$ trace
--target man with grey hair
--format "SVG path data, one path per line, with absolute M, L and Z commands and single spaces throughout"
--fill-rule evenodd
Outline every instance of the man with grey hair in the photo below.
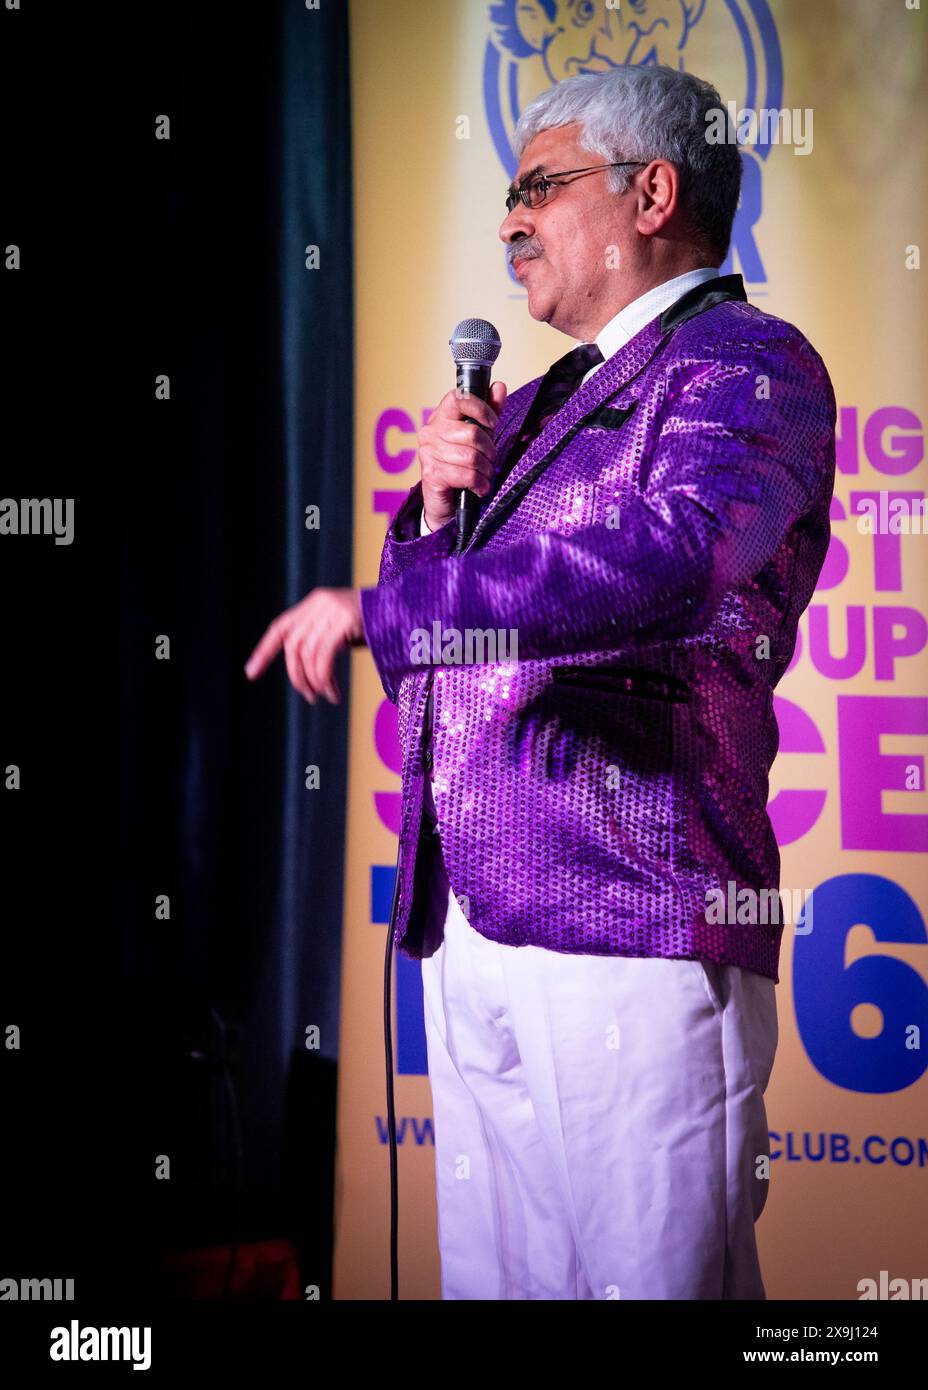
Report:
M 738 146 L 706 141 L 707 114 L 722 104 L 714 88 L 689 73 L 626 66 L 561 82 L 526 108 L 515 132 L 519 166 L 500 231 L 532 316 L 578 341 L 546 374 L 511 394 L 494 382 L 489 404 L 449 391 L 418 435 L 421 476 L 388 529 L 376 588 L 316 591 L 275 623 L 255 656 L 260 669 L 282 645 L 297 688 L 336 699 L 331 665 L 341 645 L 366 641 L 400 721 L 403 800 L 394 938 L 398 950 L 422 962 L 429 1072 L 433 1098 L 443 1297 L 455 1299 L 764 1299 L 754 1226 L 767 1198 L 770 1156 L 764 1098 L 778 1037 L 775 993 L 783 922 L 760 919 L 749 905 L 779 889 L 779 856 L 765 804 L 777 737 L 772 692 L 787 666 L 827 549 L 835 447 L 835 399 L 824 363 L 797 328 L 748 304 L 740 275 L 721 276 L 740 188 Z M 517 633 L 519 662 L 420 668 L 410 656 L 410 635 L 435 621 L 458 632 L 499 629 Z M 461 550 L 454 513 L 461 488 L 483 499 L 474 527 Z

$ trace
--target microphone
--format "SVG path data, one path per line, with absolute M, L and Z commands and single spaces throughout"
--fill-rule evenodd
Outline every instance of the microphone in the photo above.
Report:
M 490 398 L 490 381 L 492 368 L 500 352 L 501 342 L 496 328 L 486 320 L 472 318 L 461 321 L 455 328 L 449 341 L 456 368 L 456 387 L 459 392 L 465 391 L 487 402 Z M 456 516 L 458 532 L 455 553 L 460 553 L 469 535 L 479 507 L 479 496 L 471 490 L 461 489 Z M 465 416 L 467 423 L 479 423 Z

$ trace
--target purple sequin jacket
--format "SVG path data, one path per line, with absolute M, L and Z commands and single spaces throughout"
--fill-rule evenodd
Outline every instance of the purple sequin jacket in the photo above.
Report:
M 464 554 L 455 557 L 456 522 L 420 538 L 421 484 L 415 484 L 387 531 L 377 587 L 361 591 L 365 635 L 386 694 L 397 705 L 403 769 L 395 944 L 406 957 L 422 956 L 422 913 L 412 896 L 428 764 L 448 880 L 473 928 L 491 940 L 564 952 L 707 959 L 741 966 L 777 980 L 782 927 L 769 893 L 735 920 L 718 905 L 779 888 L 779 853 L 767 812 L 769 770 L 779 744 L 772 692 L 792 658 L 798 618 L 810 600 L 829 544 L 836 415 L 833 387 L 821 358 L 795 327 L 746 303 L 740 275 L 697 286 L 610 357 L 552 418 L 482 507 Z M 517 648 L 500 645 L 465 664 L 423 664 L 422 633 L 449 635 L 492 631 Z M 504 469 L 541 378 L 509 395 L 496 428 L 497 466 Z

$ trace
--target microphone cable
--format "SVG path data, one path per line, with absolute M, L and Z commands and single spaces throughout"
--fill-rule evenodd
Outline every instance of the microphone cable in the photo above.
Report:
M 390 1257 L 391 1301 L 398 1301 L 398 1191 L 397 1174 L 398 1166 L 394 1088 L 391 985 L 394 929 L 399 893 L 400 862 L 402 843 L 401 837 L 397 855 L 393 897 L 387 934 L 384 973 L 384 1033 L 386 1069 L 387 1120 L 390 1163 Z

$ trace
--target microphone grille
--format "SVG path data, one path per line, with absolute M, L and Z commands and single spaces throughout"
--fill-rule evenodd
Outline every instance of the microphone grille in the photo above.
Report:
M 470 318 L 462 321 L 456 326 L 449 341 L 453 359 L 456 364 L 465 363 L 490 366 L 497 360 L 501 347 L 500 337 L 495 327 L 484 319 Z

